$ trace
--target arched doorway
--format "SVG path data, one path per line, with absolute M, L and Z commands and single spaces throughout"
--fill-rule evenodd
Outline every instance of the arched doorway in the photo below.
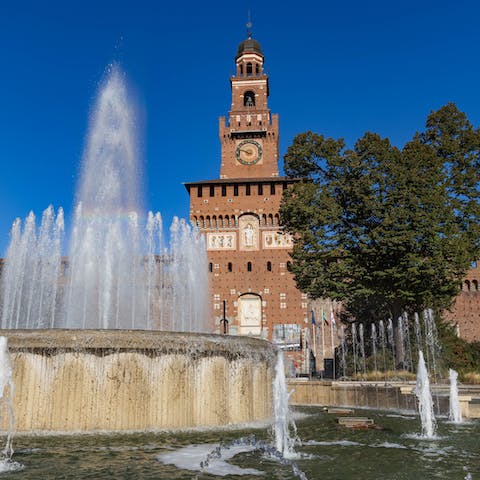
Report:
M 246 294 L 239 297 L 238 303 L 239 335 L 251 335 L 260 336 L 262 327 L 262 308 L 261 298 L 259 295 L 251 294 Z

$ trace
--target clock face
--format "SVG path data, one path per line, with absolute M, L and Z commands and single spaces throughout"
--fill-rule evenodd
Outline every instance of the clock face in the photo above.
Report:
M 245 165 L 251 165 L 257 163 L 262 157 L 262 147 L 260 143 L 254 140 L 244 140 L 239 142 L 236 148 L 236 159 L 241 163 Z

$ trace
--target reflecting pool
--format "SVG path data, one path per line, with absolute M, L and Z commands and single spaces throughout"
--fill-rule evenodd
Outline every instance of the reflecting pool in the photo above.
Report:
M 14 440 L 15 453 L 13 459 L 24 466 L 23 470 L 1 474 L 3 479 L 166 479 L 210 479 L 241 478 L 246 480 L 263 478 L 285 480 L 297 478 L 291 464 L 282 462 L 261 450 L 256 450 L 250 445 L 219 449 L 222 458 L 211 460 L 207 470 L 201 473 L 199 463 L 219 445 L 226 445 L 243 437 L 251 439 L 252 432 L 259 444 L 271 443 L 271 433 L 266 425 L 254 428 L 180 432 L 168 432 L 66 436 L 17 436 Z M 329 414 L 317 407 L 295 409 L 299 437 L 303 444 L 295 446 L 296 455 L 292 460 L 308 479 L 337 480 L 359 479 L 364 480 L 417 480 L 443 478 L 451 480 L 480 479 L 480 449 L 477 442 L 480 437 L 480 424 L 479 420 L 457 424 L 453 423 L 444 418 L 439 418 L 436 439 L 421 439 L 420 417 L 410 412 L 381 412 L 369 410 L 356 410 L 354 415 L 373 418 L 377 429 L 350 430 L 337 424 L 337 415 Z

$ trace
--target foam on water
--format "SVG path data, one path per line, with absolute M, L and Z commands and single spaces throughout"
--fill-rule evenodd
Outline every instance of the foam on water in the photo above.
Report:
M 237 455 L 255 450 L 255 447 L 247 445 L 236 445 L 222 448 L 221 456 L 208 456 L 211 452 L 221 448 L 220 444 L 202 444 L 200 445 L 190 445 L 175 451 L 158 455 L 157 458 L 161 463 L 168 464 L 172 464 L 181 469 L 196 471 L 201 471 L 208 474 L 228 477 L 231 475 L 263 475 L 265 472 L 250 468 L 243 468 L 229 463 L 226 461 Z M 207 457 L 209 457 L 208 465 L 202 468 L 201 464 L 204 463 Z
M 402 449 L 407 449 L 407 447 L 403 445 L 389 442 L 383 442 L 383 443 L 376 445 L 372 445 L 372 447 L 379 448 L 383 448 Z
M 360 446 L 364 446 L 364 444 L 358 442 L 346 440 L 328 441 L 323 441 L 309 440 L 304 442 L 303 441 L 303 445 L 316 446 L 340 446 L 345 447 Z
M 10 459 L 3 459 L 5 460 L 0 460 L 0 474 L 3 473 L 14 472 L 22 470 L 26 467 L 23 465 Z

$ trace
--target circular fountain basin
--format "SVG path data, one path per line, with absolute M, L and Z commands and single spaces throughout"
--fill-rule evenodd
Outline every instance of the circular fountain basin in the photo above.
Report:
M 275 347 L 267 341 L 251 338 L 202 334 L 128 330 L 36 330 L 0 330 L 0 335 L 7 337 L 10 354 L 12 359 L 15 390 L 13 398 L 16 430 L 22 432 L 61 432 L 128 431 L 155 429 L 180 429 L 204 426 L 216 426 L 245 423 L 269 419 L 272 414 L 272 384 L 275 360 Z

